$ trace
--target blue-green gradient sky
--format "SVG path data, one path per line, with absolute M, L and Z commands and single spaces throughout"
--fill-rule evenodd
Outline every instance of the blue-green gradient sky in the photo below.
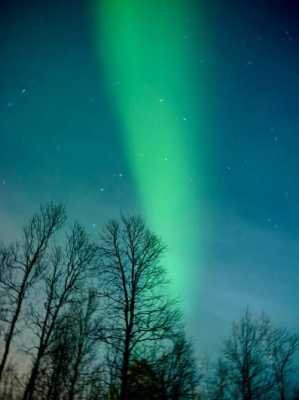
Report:
M 193 334 L 207 351 L 213 347 L 228 330 L 230 322 L 248 303 L 255 310 L 265 310 L 278 322 L 293 328 L 298 327 L 299 245 L 299 115 L 298 111 L 299 63 L 299 8 L 295 1 L 219 1 L 176 1 L 172 8 L 169 1 L 158 2 L 156 7 L 145 8 L 144 23 L 138 22 L 120 44 L 124 64 L 116 63 L 113 55 L 120 31 L 105 29 L 118 21 L 111 17 L 116 10 L 103 9 L 99 15 L 92 1 L 6 1 L 0 4 L 0 45 L 1 65 L 0 88 L 0 240 L 11 239 L 25 220 L 43 202 L 50 200 L 64 201 L 71 215 L 82 221 L 93 234 L 107 218 L 119 215 L 120 211 L 142 213 L 164 238 L 176 260 L 177 282 L 185 282 L 184 294 L 189 305 L 188 312 Z M 153 57 L 130 40 L 139 32 L 153 51 Z M 138 94 L 136 122 L 128 98 L 141 84 L 145 85 Z M 142 58 L 129 67 L 138 48 Z M 150 138 L 147 129 L 156 127 Z M 143 135 L 138 137 L 138 124 Z M 158 196 L 153 196 L 152 185 Z

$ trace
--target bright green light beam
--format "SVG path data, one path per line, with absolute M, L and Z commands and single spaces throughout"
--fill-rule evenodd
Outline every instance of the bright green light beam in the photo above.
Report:
M 123 142 L 132 173 L 136 180 L 140 198 L 146 218 L 150 225 L 163 239 L 168 244 L 167 267 L 172 283 L 173 291 L 185 298 L 185 293 L 192 280 L 190 265 L 194 260 L 195 249 L 200 245 L 200 236 L 195 230 L 200 218 L 200 191 L 193 189 L 199 174 L 194 172 L 193 146 L 199 146 L 197 154 L 201 154 L 199 141 L 192 142 L 200 125 L 198 121 L 191 123 L 189 117 L 194 114 L 194 94 L 201 90 L 199 82 L 193 69 L 194 50 L 188 35 L 190 29 L 189 10 L 184 0 L 145 1 L 139 0 L 103 0 L 96 3 L 96 24 L 99 50 L 119 118 L 123 128 Z M 196 110 L 200 109 L 200 104 L 196 103 Z

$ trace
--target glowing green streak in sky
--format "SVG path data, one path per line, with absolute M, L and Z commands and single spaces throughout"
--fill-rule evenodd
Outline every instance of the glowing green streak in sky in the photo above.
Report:
M 188 120 L 193 105 L 191 100 L 195 85 L 199 86 L 192 68 L 194 56 L 188 36 L 189 29 L 188 12 L 185 0 L 101 0 L 96 6 L 98 43 L 101 57 L 105 67 L 111 91 L 123 130 L 123 141 L 128 160 L 137 183 L 140 197 L 146 218 L 152 228 L 161 236 L 168 246 L 167 266 L 173 283 L 173 288 L 183 295 L 191 277 L 188 270 L 194 248 L 200 244 L 200 237 L 194 237 L 194 224 L 198 223 L 200 205 L 193 189 L 192 176 L 194 176 L 191 146 L 199 146 L 191 143 L 195 127 Z

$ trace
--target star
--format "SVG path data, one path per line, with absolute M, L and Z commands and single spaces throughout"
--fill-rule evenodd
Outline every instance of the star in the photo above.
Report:
M 6 185 L 6 180 L 4 178 L 2 181 L 3 186 L 4 185 Z
M 25 94 L 27 92 L 26 88 L 23 88 L 21 91 L 22 94 Z
M 100 190 L 100 192 L 104 192 L 104 188 L 102 187 L 98 190 Z
M 168 161 L 168 157 L 166 155 L 164 158 L 164 161 Z
M 121 178 L 124 176 L 122 175 L 124 174 L 120 173 L 117 175 Z
M 164 101 L 163 97 L 162 99 L 161 97 L 159 100 L 160 103 L 163 103 Z

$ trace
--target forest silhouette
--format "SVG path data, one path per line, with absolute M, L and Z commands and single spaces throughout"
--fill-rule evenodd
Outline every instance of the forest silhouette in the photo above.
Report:
M 141 217 L 122 216 L 105 224 L 96 240 L 92 240 L 83 226 L 77 223 L 68 224 L 65 207 L 50 203 L 44 206 L 32 217 L 21 231 L 20 239 L 12 243 L 1 243 L 0 251 L 0 399 L 7 400 L 159 400 L 203 399 L 212 400 L 291 400 L 299 399 L 299 381 L 296 375 L 296 354 L 299 343 L 299 336 L 282 327 L 277 327 L 265 314 L 255 315 L 247 308 L 237 321 L 233 322 L 229 337 L 224 341 L 217 358 L 209 361 L 195 351 L 191 340 L 186 333 L 181 304 L 170 293 L 167 273 L 163 266 L 163 259 L 167 249 L 160 237 L 149 229 Z

